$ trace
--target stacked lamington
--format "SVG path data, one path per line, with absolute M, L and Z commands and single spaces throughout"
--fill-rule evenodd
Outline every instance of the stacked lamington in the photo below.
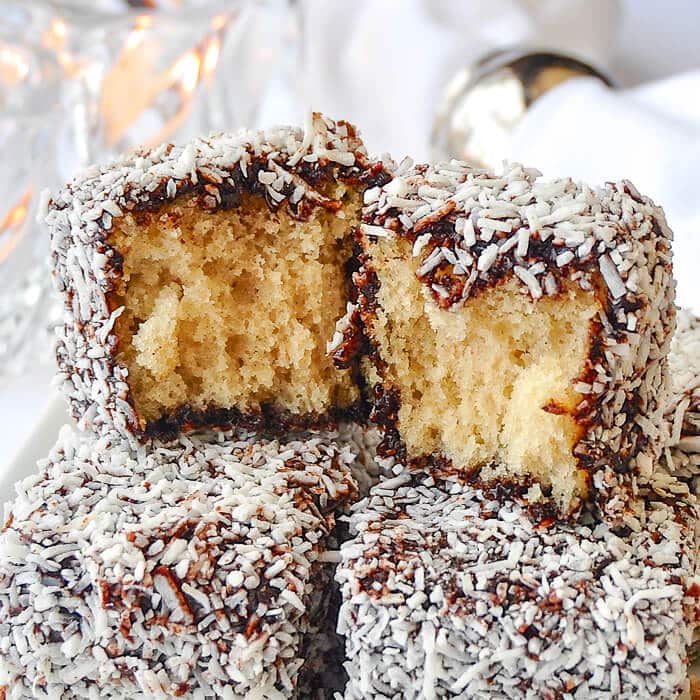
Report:
M 78 427 L 67 427 L 37 475 L 19 484 L 0 536 L 0 697 L 229 698 L 479 698 L 675 698 L 688 689 L 689 655 L 696 623 L 699 325 L 682 313 L 671 356 L 674 383 L 667 382 L 675 315 L 669 230 L 660 209 L 625 181 L 596 190 L 565 180 L 543 182 L 533 170 L 510 164 L 498 175 L 453 162 L 421 167 L 371 159 L 352 125 L 315 115 L 303 127 L 210 136 L 179 147 L 166 145 L 88 171 L 47 202 L 55 278 L 65 302 L 65 323 L 58 333 L 59 377 Z M 375 461 L 373 424 L 383 433 Z
M 347 635 L 348 674 L 347 698 L 606 698 L 677 698 L 688 682 L 688 657 L 695 617 L 696 508 L 689 505 L 671 478 L 659 479 L 638 494 L 645 504 L 637 520 L 622 532 L 586 516 L 573 524 L 535 522 L 522 502 L 484 489 L 464 489 L 457 481 L 404 472 L 376 487 L 353 515 L 354 540 L 344 545 L 338 579 L 344 587 L 339 630 Z
M 688 483 L 694 494 L 700 493 L 700 319 L 682 309 L 678 315 L 678 321 L 669 358 L 669 370 L 671 377 L 671 396 L 667 403 L 666 418 L 671 432 L 666 453 L 667 463 L 672 471 Z
M 400 168 L 388 184 L 367 190 L 359 237 L 361 267 L 355 277 L 359 297 L 347 320 L 346 343 L 362 332 L 372 348 L 364 367 L 364 377 L 372 388 L 375 419 L 385 427 L 389 447 L 398 458 L 444 472 L 479 473 L 482 479 L 541 487 L 543 497 L 559 515 L 566 518 L 593 499 L 607 518 L 622 518 L 634 496 L 637 477 L 650 474 L 659 453 L 667 358 L 675 317 L 669 231 L 662 211 L 625 181 L 596 190 L 565 180 L 541 183 L 537 172 L 512 164 L 498 176 L 457 162 Z
M 134 451 L 117 435 L 84 436 L 67 427 L 38 475 L 26 480 L 19 488 L 4 531 L 0 556 L 0 667 L 7 697 L 295 697 L 305 688 L 321 688 L 318 670 L 306 651 L 328 627 L 331 570 L 327 550 L 336 548 L 335 514 L 356 495 L 351 469 L 354 454 L 321 436 L 279 442 L 242 432 L 192 436 Z

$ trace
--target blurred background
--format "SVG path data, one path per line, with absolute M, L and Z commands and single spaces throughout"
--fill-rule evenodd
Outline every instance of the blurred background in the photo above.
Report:
M 694 267 L 700 260 L 700 204 L 696 174 L 700 161 L 700 3 L 691 0 L 271 0 L 0 0 L 0 319 L 0 488 L 22 476 L 53 442 L 66 411 L 51 389 L 53 326 L 61 315 L 48 276 L 48 240 L 35 215 L 45 189 L 54 190 L 88 163 L 106 159 L 123 150 L 212 131 L 300 122 L 309 107 L 357 123 L 371 152 L 424 159 L 459 157 L 496 169 L 504 159 L 520 160 L 550 176 L 570 176 L 596 184 L 626 176 L 664 207 L 675 234 L 678 302 L 700 313 L 700 284 Z

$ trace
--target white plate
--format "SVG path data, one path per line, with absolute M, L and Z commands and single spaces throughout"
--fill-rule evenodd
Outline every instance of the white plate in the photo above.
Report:
M 55 443 L 61 426 L 69 421 L 69 416 L 63 398 L 53 394 L 40 413 L 39 418 L 26 439 L 9 463 L 0 468 L 0 505 L 14 498 L 14 483 L 36 472 L 36 461 L 47 456 L 51 448 Z

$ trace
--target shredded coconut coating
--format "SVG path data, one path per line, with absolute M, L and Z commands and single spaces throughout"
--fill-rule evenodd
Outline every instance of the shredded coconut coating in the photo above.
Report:
M 135 449 L 115 431 L 100 437 L 80 434 L 66 427 L 49 458 L 40 464 L 40 473 L 18 484 L 16 499 L 6 507 L 6 521 L 0 535 L 0 696 L 10 699 L 29 697 L 142 698 L 280 698 L 311 697 L 311 689 L 319 690 L 319 639 L 329 640 L 327 619 L 336 549 L 336 516 L 357 497 L 356 456 L 351 437 L 341 445 L 336 434 L 317 434 L 280 443 L 237 432 L 192 435 L 168 445 L 158 443 Z
M 418 264 L 416 273 L 436 305 L 443 309 L 456 308 L 485 288 L 513 278 L 533 300 L 560 293 L 565 280 L 596 296 L 601 306 L 586 368 L 587 375 L 573 385 L 580 398 L 575 417 L 585 433 L 573 448 L 579 465 L 589 473 L 599 506 L 611 520 L 620 518 L 634 498 L 638 477 L 648 478 L 662 448 L 662 401 L 666 388 L 666 359 L 675 322 L 670 233 L 663 211 L 626 181 L 595 189 L 568 179 L 543 181 L 538 171 L 510 163 L 497 175 L 457 161 L 430 166 L 413 164 L 407 160 L 398 167 L 389 183 L 366 190 L 359 240 L 364 251 L 399 237 L 409 241 Z M 372 320 L 376 312 L 376 280 L 367 261 L 356 279 L 375 279 L 365 288 L 359 286 L 359 300 L 340 321 L 330 352 L 343 356 L 343 345 L 358 344 L 354 336 L 364 331 L 372 340 Z M 381 377 L 382 370 L 381 347 L 369 355 Z M 382 416 L 382 406 L 374 406 L 381 425 L 391 424 L 391 415 Z
M 343 600 L 338 630 L 345 635 L 349 681 L 345 693 L 346 700 L 400 700 L 446 698 L 610 699 L 676 698 L 687 685 L 687 653 L 697 616 L 697 596 L 695 528 L 698 504 L 683 484 L 660 470 L 640 494 L 645 504 L 630 527 L 617 531 L 587 515 L 577 525 L 558 523 L 549 528 L 534 524 L 521 503 L 463 487 L 458 481 L 436 481 L 426 473 L 402 471 L 376 486 L 369 497 L 355 506 L 350 525 L 356 537 L 341 546 L 342 560 L 336 575 L 342 587 Z
M 324 177 L 367 178 L 382 170 L 382 164 L 371 162 L 353 126 L 342 121 L 336 123 L 315 113 L 303 129 L 280 127 L 263 132 L 242 130 L 234 134 L 223 133 L 196 139 L 181 147 L 166 143 L 150 151 L 131 153 L 105 166 L 90 168 L 51 199 L 44 217 L 50 232 L 54 280 L 65 301 L 64 327 L 57 331 L 57 354 L 60 384 L 70 403 L 72 413 L 84 429 L 105 430 L 115 428 L 126 436 L 139 436 L 142 427 L 133 406 L 126 369 L 115 361 L 119 341 L 113 327 L 124 307 L 111 308 L 110 299 L 123 273 L 121 256 L 109 244 L 109 234 L 115 220 L 129 212 L 154 209 L 187 193 L 196 193 L 199 205 L 204 211 L 235 207 L 243 190 L 263 196 L 272 211 L 285 206 L 295 217 L 304 218 L 314 207 L 322 207 L 343 216 L 342 202 L 325 197 L 318 184 Z
M 671 379 L 670 396 L 666 406 L 665 417 L 669 432 L 669 445 L 665 452 L 667 463 L 672 471 L 680 478 L 688 482 L 693 492 L 697 495 L 700 491 L 700 320 L 686 310 L 679 310 L 677 328 L 672 343 L 669 359 L 669 371 Z

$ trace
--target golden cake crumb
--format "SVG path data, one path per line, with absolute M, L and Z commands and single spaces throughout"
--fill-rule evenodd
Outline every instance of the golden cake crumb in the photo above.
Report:
M 371 249 L 372 265 L 379 273 L 378 310 L 371 329 L 386 367 L 383 380 L 400 394 L 398 424 L 409 454 L 439 454 L 465 468 L 496 464 L 483 473 L 495 477 L 532 476 L 565 502 L 585 495 L 585 476 L 578 471 L 572 449 L 582 433 L 572 414 L 580 398 L 572 388 L 589 355 L 589 324 L 599 308 L 595 298 L 570 283 L 560 295 L 533 301 L 513 278 L 475 296 L 457 309 L 439 309 L 417 276 L 409 254 L 399 255 L 396 248 L 376 246 Z
M 236 407 L 243 411 L 256 411 L 264 402 L 294 413 L 325 413 L 335 406 L 347 407 L 359 397 L 348 370 L 337 372 L 323 350 L 347 301 L 347 282 L 343 267 L 351 254 L 347 237 L 348 222 L 319 207 L 304 222 L 293 218 L 285 208 L 272 212 L 261 197 L 245 194 L 238 208 L 213 212 L 201 211 L 194 197 L 182 197 L 153 214 L 130 214 L 117 221 L 109 241 L 124 257 L 124 272 L 115 306 L 126 306 L 115 327 L 121 344 L 117 360 L 127 368 L 133 403 L 142 421 L 152 421 L 185 405 L 202 412 L 211 407 Z M 344 201 L 348 212 L 360 210 L 359 194 L 338 182 L 333 196 Z

